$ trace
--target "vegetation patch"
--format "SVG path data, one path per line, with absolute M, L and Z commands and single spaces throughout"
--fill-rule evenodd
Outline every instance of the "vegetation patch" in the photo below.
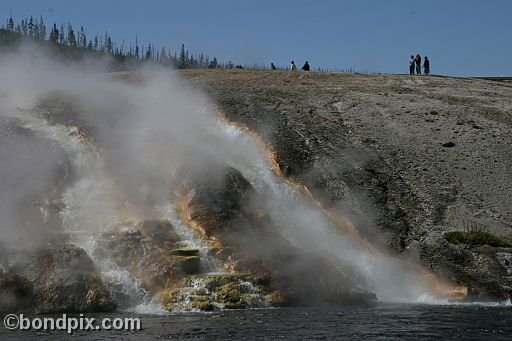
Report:
M 457 231 L 452 232 L 445 233 L 445 239 L 449 242 L 453 244 L 463 244 L 475 246 L 487 245 L 495 247 L 512 247 L 512 243 L 509 239 L 496 236 L 484 231 L 473 231 L 469 232 Z

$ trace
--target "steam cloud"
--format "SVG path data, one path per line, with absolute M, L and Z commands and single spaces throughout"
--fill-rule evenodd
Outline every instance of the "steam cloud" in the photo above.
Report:
M 0 187 L 0 241 L 7 244 L 18 243 L 28 245 L 44 237 L 58 227 L 27 222 L 27 210 L 19 209 L 52 189 L 62 175 L 57 172 L 66 161 L 66 155 L 51 142 L 42 145 L 35 139 L 9 135 L 7 127 L 18 120 L 22 122 L 40 120 L 46 104 L 72 102 L 72 107 L 63 106 L 52 118 L 66 125 L 87 127 L 100 151 L 106 174 L 113 179 L 128 203 L 132 214 L 142 218 L 151 214 L 153 205 L 169 200 L 170 186 L 169 175 L 184 163 L 192 163 L 197 167 L 207 167 L 211 160 L 227 164 L 240 170 L 265 200 L 263 204 L 271 214 L 282 234 L 295 245 L 308 251 L 330 255 L 340 262 L 357 268 L 365 277 L 360 282 L 386 299 L 410 299 L 418 296 L 425 290 L 419 282 L 417 273 L 388 258 L 378 254 L 371 254 L 355 240 L 338 232 L 325 216 L 273 172 L 267 160 L 251 137 L 239 130 L 221 123 L 212 113 L 214 106 L 206 96 L 183 80 L 176 72 L 149 67 L 137 72 L 129 81 L 118 80 L 105 72 L 105 64 L 90 61 L 70 65 L 54 61 L 51 55 L 32 46 L 23 46 L 16 53 L 3 56 L 0 62 L 0 121 L 1 125 L 0 138 Z M 77 177 L 74 181 L 89 177 L 90 183 L 85 183 L 79 195 L 83 197 L 80 207 L 83 225 L 76 228 L 101 228 L 113 220 L 122 218 L 121 210 L 107 182 L 102 184 L 103 191 L 95 191 L 90 185 L 99 179 L 92 175 L 95 171 L 93 166 L 89 174 L 75 174 L 78 170 L 69 170 Z

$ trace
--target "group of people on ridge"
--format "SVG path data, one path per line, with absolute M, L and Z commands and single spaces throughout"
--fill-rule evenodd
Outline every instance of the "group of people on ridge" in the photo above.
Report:
M 302 70 L 305 71 L 310 71 L 310 66 L 308 62 L 309 61 L 305 61 L 304 65 L 302 66 Z M 293 71 L 297 70 L 297 68 L 293 60 L 292 59 L 290 66 L 290 70 Z
M 418 53 L 415 58 L 412 54 L 409 63 L 409 71 L 410 75 L 414 75 L 416 71 L 416 74 L 421 75 L 421 65 L 422 59 L 421 57 Z M 430 73 L 430 62 L 427 56 L 426 57 L 425 55 L 423 64 L 424 74 L 427 75 Z
M 308 61 L 305 61 L 304 65 L 302 66 L 302 70 L 305 71 L 310 71 L 310 66 Z M 292 71 L 296 71 L 297 69 L 297 67 L 294 61 L 292 59 L 290 66 L 290 70 Z M 275 70 L 277 69 L 273 62 L 271 64 L 271 70 Z

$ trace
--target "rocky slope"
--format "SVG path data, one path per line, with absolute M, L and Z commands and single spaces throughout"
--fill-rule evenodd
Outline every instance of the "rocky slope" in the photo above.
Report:
M 128 186 L 132 191 L 122 192 L 125 167 L 114 167 L 120 156 L 101 147 L 115 145 L 117 134 L 99 135 L 72 99 L 49 98 L 37 108 L 41 121 L 65 131 L 65 140 L 44 137 L 15 118 L 0 119 L 1 192 L 2 214 L 0 249 L 0 311 L 60 312 L 109 311 L 139 302 L 139 291 L 159 300 L 168 309 L 213 309 L 332 303 L 372 303 L 377 296 L 359 286 L 357 269 L 344 266 L 313 246 L 307 250 L 288 241 L 278 231 L 279 222 L 271 215 L 263 193 L 258 192 L 239 169 L 176 143 L 174 153 L 182 147 L 196 157 L 182 159 L 179 167 L 162 162 L 161 171 L 142 179 L 169 186 L 162 191 L 177 207 L 179 218 L 163 216 L 149 199 L 135 195 L 140 186 Z M 332 215 L 348 217 L 360 234 L 378 248 L 391 250 L 421 264 L 448 279 L 468 287 L 469 299 L 504 299 L 512 297 L 511 163 L 512 84 L 504 82 L 452 78 L 227 70 L 187 70 L 182 74 L 211 95 L 223 115 L 232 123 L 249 127 L 271 149 L 284 176 L 306 186 Z M 121 208 L 142 206 L 140 219 L 101 227 L 101 233 L 64 228 L 62 212 L 66 210 L 62 195 L 80 181 L 74 155 L 79 152 L 95 154 L 88 162 L 97 163 L 102 176 L 93 178 L 114 192 Z M 128 274 L 136 285 L 135 295 L 108 273 Z M 133 172 L 145 169 L 142 161 L 132 160 Z M 199 242 L 183 234 L 183 229 L 196 232 Z M 114 76 L 131 80 L 138 75 L 123 73 Z M 84 147 L 69 150 L 69 139 Z
M 136 200 L 116 186 L 119 175 L 113 165 L 118 159 L 114 157 L 105 158 L 105 172 L 88 182 L 86 191 L 79 184 L 93 174 L 100 174 L 100 156 L 119 156 L 98 150 L 107 143 L 83 119 L 83 113 L 74 101 L 52 98 L 40 104 L 34 112 L 45 118 L 13 118 L 0 120 L 0 154 L 5 162 L 0 170 L 4 173 L 2 198 L 14 213 L 2 209 L 3 217 L 12 217 L 18 229 L 3 224 L 0 246 L 0 312 L 21 311 L 41 313 L 107 311 L 132 307 L 145 302 L 161 302 L 168 310 L 204 310 L 329 303 L 356 304 L 375 302 L 376 296 L 363 288 L 353 279 L 354 271 L 343 269 L 321 252 L 307 252 L 291 244 L 279 234 L 269 215 L 254 201 L 259 195 L 239 171 L 208 155 L 186 148 L 193 154 L 192 161 L 173 160 L 182 166 L 173 170 L 162 165 L 161 176 L 151 179 L 161 185 L 168 183 L 167 176 L 173 184 L 162 193 L 173 197 L 171 201 L 181 205 L 181 218 L 172 223 L 148 200 L 143 202 Z M 114 201 L 123 211 L 112 224 L 93 225 L 95 210 L 88 211 L 87 201 L 70 201 L 70 192 L 86 200 L 96 184 L 106 189 L 100 195 L 116 194 Z M 205 251 L 203 246 L 174 225 L 189 225 L 185 229 L 195 228 L 209 247 Z M 78 154 L 99 172 L 87 174 L 75 158 Z M 129 207 L 144 207 L 148 215 L 131 215 Z M 207 262 L 217 259 L 221 266 L 208 269 Z M 80 220 L 80 214 L 86 214 L 88 219 Z M 95 157 L 85 157 L 89 153 Z
M 479 299 L 487 297 L 504 298 L 512 296 L 512 250 L 509 237 L 512 232 L 512 152 L 510 148 L 512 141 L 512 86 L 508 83 L 487 80 L 379 75 L 272 72 L 235 70 L 189 70 L 182 73 L 208 92 L 216 101 L 221 112 L 232 122 L 243 124 L 259 134 L 275 152 L 283 173 L 307 186 L 324 205 L 338 214 L 350 217 L 363 235 L 375 244 L 391 248 L 414 259 L 450 279 L 472 288 Z M 475 243 L 447 242 L 446 232 L 461 231 L 476 239 Z M 500 241 L 496 244 L 484 242 L 490 236 Z

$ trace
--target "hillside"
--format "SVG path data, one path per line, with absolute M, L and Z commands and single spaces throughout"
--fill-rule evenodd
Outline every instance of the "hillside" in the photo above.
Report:
M 0 298 L 4 311 L 60 312 L 109 311 L 158 302 L 168 311 L 232 309 L 332 304 L 341 305 L 442 300 L 510 302 L 512 288 L 511 133 L 511 85 L 504 81 L 434 77 L 228 70 L 186 70 L 177 72 L 195 86 L 183 81 L 176 72 L 154 69 L 106 74 L 77 72 L 74 67 L 47 62 L 33 65 L 31 77 L 4 84 L 0 139 L 2 186 L 0 212 L 4 220 L 0 242 Z M 6 79 L 17 80 L 24 64 L 15 60 L 2 66 Z M 44 90 L 31 84 L 45 84 Z
M 507 297 L 512 294 L 512 257 L 510 237 L 512 233 L 512 152 L 509 147 L 512 143 L 512 86 L 508 83 L 487 80 L 379 75 L 272 72 L 236 70 L 186 70 L 183 75 L 205 89 L 217 102 L 220 110 L 229 120 L 245 125 L 260 135 L 275 152 L 283 173 L 306 185 L 323 204 L 337 214 L 350 217 L 360 232 L 375 244 L 386 245 L 455 281 L 479 289 L 481 298 L 488 296 Z

